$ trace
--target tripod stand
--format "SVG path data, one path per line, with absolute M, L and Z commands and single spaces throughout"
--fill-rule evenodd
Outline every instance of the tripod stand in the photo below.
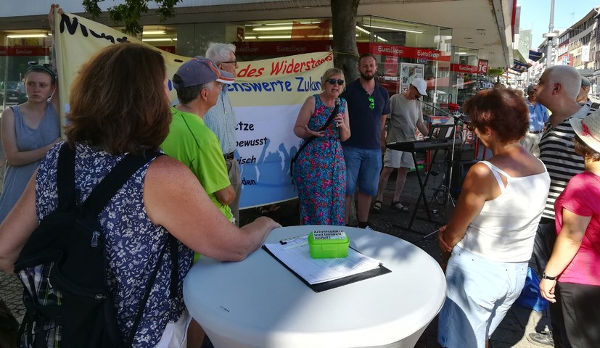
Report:
M 453 208 L 457 205 L 452 195 L 454 172 L 456 163 L 455 158 L 456 154 L 457 144 L 462 145 L 462 132 L 463 120 L 459 111 L 453 116 L 455 121 L 453 136 L 452 146 L 447 155 L 446 168 L 442 182 L 438 188 L 434 192 L 432 199 L 445 207 L 449 202 Z
M 453 118 L 452 146 L 448 151 L 446 157 L 446 171 L 439 187 L 434 192 L 431 200 L 436 202 L 446 208 L 449 202 L 453 208 L 457 205 L 452 194 L 455 160 L 457 145 L 457 141 L 460 146 L 462 143 L 462 132 L 464 121 L 464 117 L 457 107 L 452 113 L 437 107 L 431 104 L 425 103 L 427 105 L 444 113 Z M 426 235 L 420 239 L 420 241 L 424 240 L 437 233 L 439 229 Z

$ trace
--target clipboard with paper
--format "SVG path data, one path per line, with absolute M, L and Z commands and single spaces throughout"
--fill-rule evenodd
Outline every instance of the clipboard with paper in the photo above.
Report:
M 291 238 L 275 243 L 266 243 L 262 248 L 289 270 L 314 291 L 319 292 L 391 272 L 389 269 L 385 268 L 379 260 L 369 257 L 350 247 L 346 258 L 313 259 L 310 255 L 308 240 L 308 235 Z

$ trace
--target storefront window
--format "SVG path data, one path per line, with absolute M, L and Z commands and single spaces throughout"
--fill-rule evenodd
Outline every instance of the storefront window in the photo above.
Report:
M 390 94 L 400 93 L 409 88 L 411 80 L 419 76 L 427 81 L 428 89 L 428 96 L 424 98 L 425 102 L 436 106 L 428 109 L 428 114 L 435 114 L 435 108 L 446 107 L 450 99 L 452 91 L 449 81 L 450 53 L 452 34 L 451 29 L 434 26 L 367 16 L 358 19 L 357 26 L 368 32 L 369 42 L 358 42 L 359 52 L 369 52 L 375 55 L 379 62 L 380 83 L 385 86 Z
M 166 51 L 172 53 L 176 53 L 177 39 L 177 29 L 173 26 L 144 26 L 141 36 L 141 40 L 145 43 Z
M 409 87 L 410 79 L 418 76 L 428 81 L 429 95 L 426 99 L 437 104 L 447 104 L 451 93 L 449 81 L 451 43 L 452 37 L 451 29 L 370 16 L 357 17 L 355 32 L 359 54 L 369 52 L 375 56 L 378 62 L 379 82 L 384 85 L 390 94 L 399 93 Z M 259 21 L 225 24 L 223 41 L 236 43 L 238 60 L 251 60 L 320 51 L 332 50 L 332 39 L 330 19 L 309 18 L 305 19 Z M 179 36 L 179 46 L 183 38 Z
M 470 97 L 476 94 L 479 85 L 478 78 L 479 74 L 478 54 L 478 50 L 463 47 L 453 46 L 452 49 L 452 59 L 450 79 L 452 82 L 453 90 L 455 91 L 456 99 L 451 100 L 461 105 Z

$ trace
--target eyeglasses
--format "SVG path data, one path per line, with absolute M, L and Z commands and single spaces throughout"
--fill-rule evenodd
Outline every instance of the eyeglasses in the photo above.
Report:
M 328 83 L 334 85 L 337 83 L 338 85 L 342 85 L 344 84 L 344 80 L 340 79 L 334 79 L 332 78 L 327 80 Z
M 369 106 L 368 104 L 369 109 L 373 110 L 375 107 L 375 99 L 371 96 L 368 97 Z

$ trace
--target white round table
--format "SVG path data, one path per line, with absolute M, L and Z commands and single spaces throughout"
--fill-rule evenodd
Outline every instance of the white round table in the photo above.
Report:
M 320 347 L 413 347 L 427 326 L 440 310 L 445 300 L 446 286 L 444 274 L 436 261 L 419 248 L 403 240 L 380 232 L 342 226 L 335 226 L 347 232 L 353 247 L 364 254 L 380 260 L 392 272 L 318 293 L 312 290 L 263 249 L 258 249 L 242 262 L 220 262 L 203 256 L 190 270 L 184 281 L 184 300 L 191 315 L 200 323 L 216 348 L 236 347 L 311 348 Z M 274 229 L 268 237 L 267 242 L 276 242 L 286 238 L 308 234 L 311 230 L 332 229 L 332 226 L 294 226 Z

